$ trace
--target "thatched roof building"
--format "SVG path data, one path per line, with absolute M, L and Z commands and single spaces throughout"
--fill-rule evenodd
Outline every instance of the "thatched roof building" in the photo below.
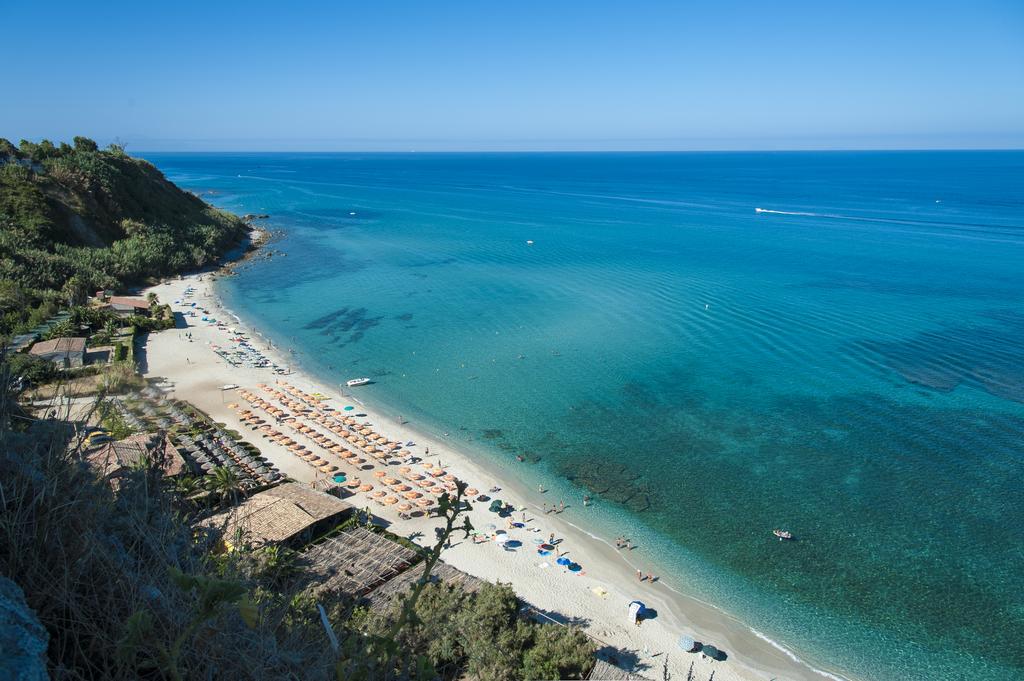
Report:
M 334 592 L 357 597 L 365 594 L 410 567 L 418 558 L 418 553 L 366 528 L 359 527 L 344 532 L 308 549 L 300 559 L 307 584 L 312 585 L 315 593 Z
M 159 468 L 165 476 L 172 477 L 189 472 L 188 464 L 164 433 L 140 433 L 120 440 L 106 443 L 94 452 L 86 454 L 85 458 L 90 467 L 102 477 L 113 480 L 145 462 Z
M 289 542 L 298 544 L 335 525 L 353 509 L 351 505 L 337 498 L 296 482 L 287 482 L 250 496 L 237 505 L 200 521 L 197 526 L 212 532 L 221 532 L 220 537 L 229 547 L 241 542 L 256 546 Z

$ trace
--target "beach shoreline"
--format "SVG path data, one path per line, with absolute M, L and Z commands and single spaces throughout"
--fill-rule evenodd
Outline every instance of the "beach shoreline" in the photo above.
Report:
M 685 676 L 692 661 L 697 679 L 714 673 L 717 679 L 816 679 L 845 677 L 811 667 L 788 650 L 717 607 L 681 593 L 659 579 L 653 583 L 637 581 L 637 567 L 609 541 L 586 530 L 585 511 L 577 499 L 562 513 L 542 513 L 543 495 L 451 442 L 401 422 L 349 395 L 343 399 L 358 405 L 377 431 L 403 442 L 415 442 L 414 453 L 428 461 L 443 461 L 445 468 L 483 492 L 495 485 L 502 488 L 497 496 L 515 505 L 517 519 L 524 508 L 532 523 L 542 527 L 542 537 L 554 532 L 584 571 L 576 575 L 540 559 L 526 543 L 516 554 L 499 550 L 493 543 L 477 545 L 467 539 L 458 539 L 442 556 L 455 567 L 485 579 L 510 583 L 523 601 L 557 621 L 583 622 L 583 629 L 603 647 L 629 651 L 620 660 L 647 677 L 660 676 L 665 660 L 671 673 Z M 302 482 L 312 482 L 314 470 L 278 445 L 269 445 L 245 429 L 230 403 L 239 401 L 234 392 L 219 389 L 228 384 L 255 390 L 256 384 L 282 380 L 305 391 L 341 397 L 340 389 L 300 369 L 282 377 L 267 369 L 231 366 L 209 348 L 227 341 L 227 333 L 213 324 L 190 320 L 186 326 L 149 335 L 145 350 L 144 375 L 164 378 L 169 394 L 191 402 L 259 446 L 284 474 Z M 293 363 L 277 342 L 224 306 L 216 290 L 216 274 L 208 273 L 190 275 L 149 288 L 179 313 L 184 307 L 176 303 L 190 286 L 195 289 L 190 300 L 222 317 L 230 315 L 228 325 L 249 329 L 254 345 L 275 363 L 287 367 Z M 374 507 L 372 513 L 388 523 L 390 531 L 405 535 L 420 533 L 420 543 L 433 538 L 432 522 L 424 519 L 400 520 L 393 508 Z M 685 633 L 726 651 L 728 659 L 716 662 L 678 649 L 677 640 Z M 626 607 L 633 599 L 641 599 L 659 615 L 639 628 L 627 623 Z M 477 530 L 496 520 L 478 503 L 469 515 Z M 356 506 L 370 508 L 370 501 L 357 494 L 348 500 Z

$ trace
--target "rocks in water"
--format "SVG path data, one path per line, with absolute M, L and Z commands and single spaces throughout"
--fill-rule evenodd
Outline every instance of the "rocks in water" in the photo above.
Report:
M 48 633 L 38 619 L 35 613 L 26 603 L 24 594 L 18 585 L 5 577 L 0 576 L 0 651 L 4 651 L 0 658 L 0 678 L 16 681 L 44 681 L 48 679 L 46 651 L 48 646 Z

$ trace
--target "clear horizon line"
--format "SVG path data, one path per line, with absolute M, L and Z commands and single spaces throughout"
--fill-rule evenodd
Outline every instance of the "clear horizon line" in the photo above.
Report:
M 671 153 L 809 153 L 824 152 L 847 153 L 908 152 L 1015 152 L 1024 151 L 1024 146 L 1014 147 L 952 147 L 828 147 L 768 149 L 764 148 L 664 149 L 623 148 L 619 149 L 552 149 L 538 148 L 516 149 L 494 148 L 409 149 L 369 148 L 338 148 L 315 150 L 298 148 L 294 149 L 253 148 L 233 149 L 127 148 L 128 153 L 220 153 L 227 154 L 272 153 L 315 154 L 338 153 L 442 154 L 451 153 L 486 153 L 509 154 L 534 153 L 577 153 L 581 154 L 622 153 L 648 154 Z

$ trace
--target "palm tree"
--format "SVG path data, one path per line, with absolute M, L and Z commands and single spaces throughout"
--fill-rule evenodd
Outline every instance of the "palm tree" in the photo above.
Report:
M 206 485 L 207 489 L 218 494 L 222 502 L 229 502 L 229 504 L 234 504 L 240 495 L 241 491 L 240 480 L 234 472 L 225 467 L 215 467 L 210 472 L 206 480 Z
M 196 493 L 200 488 L 199 479 L 194 476 L 184 475 L 174 479 L 174 491 L 184 498 L 187 498 Z

